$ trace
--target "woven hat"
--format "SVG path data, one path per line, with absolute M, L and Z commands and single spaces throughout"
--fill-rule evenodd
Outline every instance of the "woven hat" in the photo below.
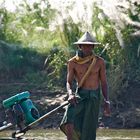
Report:
M 73 44 L 80 44 L 78 45 L 83 44 L 88 44 L 95 45 L 93 44 L 97 45 L 95 44 L 100 44 L 100 43 L 96 41 L 95 37 L 91 36 L 89 32 L 85 32 L 83 36 L 76 42 Z

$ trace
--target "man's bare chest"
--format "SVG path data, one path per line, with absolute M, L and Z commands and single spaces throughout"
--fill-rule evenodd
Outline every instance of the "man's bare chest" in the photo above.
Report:
M 84 75 L 88 69 L 90 65 L 90 63 L 87 63 L 83 64 L 76 64 L 74 70 L 76 75 Z M 99 73 L 100 68 L 98 64 L 96 64 L 92 66 L 90 73 L 93 75 Z

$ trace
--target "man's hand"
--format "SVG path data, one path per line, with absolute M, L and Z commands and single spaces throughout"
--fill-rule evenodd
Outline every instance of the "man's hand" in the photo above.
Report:
M 110 102 L 109 101 L 105 101 L 104 104 L 104 115 L 106 116 L 110 116 L 111 115 L 110 106 Z
M 68 100 L 71 104 L 76 105 L 77 104 L 77 100 L 74 94 L 70 94 Z

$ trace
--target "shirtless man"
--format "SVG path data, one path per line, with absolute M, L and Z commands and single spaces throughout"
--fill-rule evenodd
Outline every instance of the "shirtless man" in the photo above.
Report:
M 68 100 L 71 104 L 68 107 L 65 113 L 60 127 L 62 131 L 66 134 L 67 138 L 67 140 L 95 140 L 96 138 L 96 130 L 98 122 L 98 118 L 100 101 L 100 85 L 104 99 L 104 114 L 107 116 L 111 115 L 110 114 L 110 104 L 107 92 L 107 88 L 106 71 L 104 60 L 100 57 L 96 56 L 92 53 L 92 50 L 96 44 L 100 44 L 88 33 L 90 32 L 86 32 L 78 42 L 74 43 L 79 46 L 80 52 L 79 54 L 69 60 L 68 64 L 67 85 L 67 89 L 69 96 Z M 96 59 L 95 63 L 92 67 L 89 74 L 84 81 L 82 85 L 79 86 L 80 82 L 91 64 L 93 60 L 94 59 Z M 77 85 L 78 89 L 76 93 L 73 93 L 72 88 L 72 83 L 74 79 L 77 81 Z

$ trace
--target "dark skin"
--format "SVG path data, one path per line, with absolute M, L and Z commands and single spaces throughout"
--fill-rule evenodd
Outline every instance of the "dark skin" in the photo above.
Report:
M 101 85 L 102 92 L 104 99 L 104 115 L 106 116 L 110 116 L 110 106 L 107 92 L 107 88 L 106 71 L 105 64 L 103 59 L 99 57 L 97 57 L 97 59 L 96 64 L 95 64 L 93 69 L 91 70 L 90 74 L 85 80 L 82 86 L 82 88 L 86 89 L 90 89 L 95 90 Z M 69 96 L 68 100 L 71 101 L 69 102 L 76 105 L 76 100 L 75 96 L 72 92 L 72 83 L 74 79 L 75 78 L 78 84 L 79 84 L 81 80 L 88 68 L 91 63 L 92 62 L 88 62 L 84 64 L 78 64 L 72 61 L 69 61 L 68 65 L 67 82 L 67 89 Z M 92 54 L 92 49 L 95 47 L 92 45 L 87 44 L 85 45 L 80 45 L 80 49 L 82 50 L 84 57 L 88 56 Z M 67 140 L 72 140 L 71 137 L 71 133 L 73 128 L 73 124 L 67 124 L 66 126 L 68 131 L 67 136 L 68 137 Z

